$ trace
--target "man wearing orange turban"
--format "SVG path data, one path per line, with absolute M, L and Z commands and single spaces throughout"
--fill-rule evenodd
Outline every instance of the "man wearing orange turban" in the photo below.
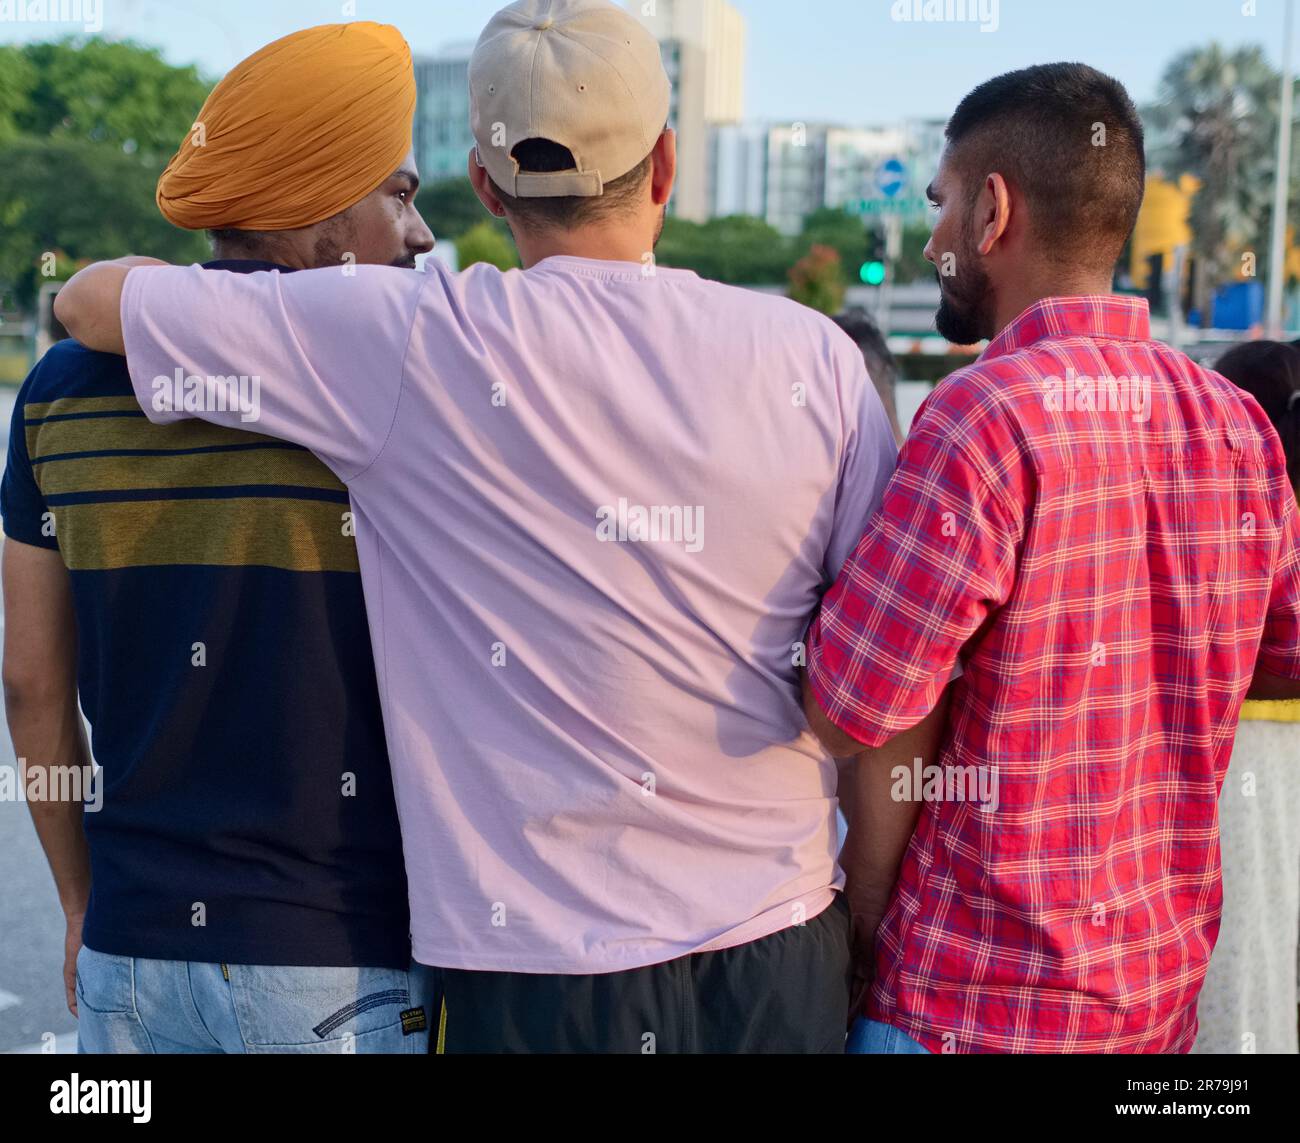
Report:
M 429 973 L 410 962 L 406 883 L 347 489 L 311 452 L 235 428 L 149 424 L 135 398 L 124 362 L 67 340 L 53 347 L 30 374 L 17 400 L 3 485 L 6 703 L 15 747 L 37 769 L 56 765 L 91 774 L 78 703 L 91 724 L 101 783 L 57 801 L 32 800 L 33 819 L 56 880 L 66 923 L 64 982 L 83 1050 L 102 1052 L 425 1052 Z M 433 241 L 413 202 L 418 182 L 410 142 L 415 92 L 409 49 L 397 30 L 370 22 L 310 28 L 270 44 L 237 66 L 214 89 L 158 184 L 158 207 L 176 225 L 211 232 L 219 270 L 242 272 L 375 263 L 411 266 Z M 231 378 L 231 399 L 257 403 L 259 378 Z M 156 605 L 166 598 L 186 600 L 180 620 Z
M 409 47 L 397 29 L 368 21 L 308 28 L 271 43 L 236 66 L 211 92 L 186 139 L 158 181 L 157 203 L 164 216 L 180 228 L 209 230 L 220 257 L 256 255 L 297 268 L 355 261 L 413 267 L 416 255 L 432 247 L 432 236 L 412 205 L 418 183 L 412 152 L 412 127 L 416 94 Z

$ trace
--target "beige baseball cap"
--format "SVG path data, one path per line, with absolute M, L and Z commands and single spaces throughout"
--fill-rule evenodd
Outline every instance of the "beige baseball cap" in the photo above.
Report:
M 482 33 L 469 63 L 471 123 L 480 162 L 500 189 L 515 197 L 600 196 L 605 185 L 632 170 L 650 153 L 666 125 L 670 106 L 670 85 L 655 38 L 631 13 L 604 0 L 520 0 L 496 13 Z M 547 173 L 521 172 L 512 152 L 519 142 L 543 138 L 570 150 L 577 165 L 570 171 Z

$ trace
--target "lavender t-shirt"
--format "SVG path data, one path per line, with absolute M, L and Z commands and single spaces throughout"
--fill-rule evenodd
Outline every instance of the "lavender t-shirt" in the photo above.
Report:
M 414 954 L 424 964 L 464 969 L 587 974 L 623 970 L 757 939 L 817 915 L 843 882 L 836 862 L 835 767 L 805 727 L 796 682 L 808 617 L 880 501 L 897 456 L 891 429 L 856 348 L 830 321 L 795 303 L 702 280 L 692 272 L 556 256 L 522 272 L 477 265 L 456 276 L 432 261 L 426 274 L 379 266 L 241 275 L 191 268 L 136 268 L 127 279 L 121 314 L 136 395 L 155 422 L 195 416 L 299 443 L 317 453 L 349 487 L 366 598 L 410 883 Z

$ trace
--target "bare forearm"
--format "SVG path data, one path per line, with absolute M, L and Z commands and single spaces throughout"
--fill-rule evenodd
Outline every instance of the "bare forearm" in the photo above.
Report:
M 75 918 L 85 915 L 89 899 L 91 880 L 89 854 L 83 827 L 81 803 L 62 802 L 30 806 L 34 825 L 53 877 L 60 905 L 66 917 Z
M 88 900 L 91 880 L 88 851 L 83 826 L 83 796 L 89 792 L 90 754 L 74 693 L 56 700 L 25 698 L 10 691 L 5 695 L 9 729 L 23 773 L 24 789 L 33 823 L 55 881 L 57 894 L 67 917 L 83 915 Z
M 858 758 L 847 790 L 841 796 L 850 827 L 840 859 L 846 878 L 846 894 L 854 914 L 870 913 L 878 917 L 883 913 L 897 879 L 899 869 L 919 818 L 921 803 L 916 800 L 897 800 L 892 797 L 893 764 L 880 758 L 870 759 Z
M 72 336 L 88 348 L 123 355 L 125 351 L 120 314 L 122 292 L 127 274 L 136 266 L 167 265 L 155 259 L 135 256 L 108 262 L 95 263 L 78 272 L 61 288 L 54 301 L 54 314 Z
M 900 766 L 910 773 L 915 759 L 920 758 L 923 765 L 937 764 L 947 721 L 949 694 L 946 690 L 932 712 L 920 723 L 880 747 L 862 752 L 855 759 L 842 765 L 840 773 L 840 797 L 850 827 L 841 858 L 847 880 L 846 891 L 854 911 L 882 909 L 892 890 L 922 807 L 918 798 L 896 798 L 895 768 Z

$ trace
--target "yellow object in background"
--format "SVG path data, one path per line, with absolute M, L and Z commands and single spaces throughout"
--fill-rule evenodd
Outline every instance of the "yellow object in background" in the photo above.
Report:
M 1243 704 L 1241 715 L 1241 721 L 1283 722 L 1292 723 L 1300 722 L 1300 701 L 1248 701 Z
M 1168 267 L 1176 247 L 1191 245 L 1192 235 L 1189 220 L 1192 201 L 1201 184 L 1194 176 L 1185 173 L 1174 183 L 1158 175 L 1148 176 L 1143 201 L 1132 238 L 1130 273 L 1137 288 L 1146 289 L 1149 285 L 1149 260 L 1153 255 L 1162 254 Z

